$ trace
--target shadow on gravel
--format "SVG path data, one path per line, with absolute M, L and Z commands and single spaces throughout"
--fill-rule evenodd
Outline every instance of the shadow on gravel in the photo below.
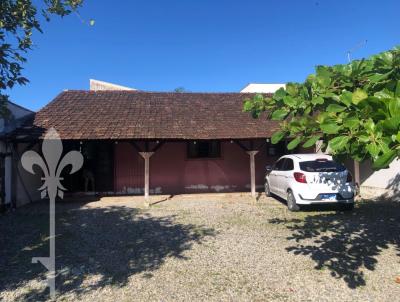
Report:
M 286 239 L 294 243 L 286 251 L 299 255 L 309 256 L 316 264 L 315 269 L 328 269 L 333 277 L 343 279 L 347 284 L 349 288 L 355 288 L 367 284 L 361 269 L 375 270 L 377 262 L 376 256 L 380 254 L 383 249 L 387 249 L 389 245 L 394 245 L 400 255 L 400 237 L 399 233 L 400 223 L 400 203 L 386 199 L 375 201 L 366 201 L 358 203 L 354 211 L 350 212 L 324 212 L 313 214 L 306 214 L 305 218 L 288 220 L 280 219 L 273 219 L 268 222 L 275 224 L 284 224 L 293 234 Z M 305 215 L 300 213 L 295 215 Z
M 215 235 L 214 230 L 190 224 L 185 225 L 175 222 L 175 216 L 153 217 L 137 209 L 120 206 L 113 206 L 102 208 L 81 208 L 82 202 L 67 205 L 65 211 L 59 211 L 56 215 L 56 261 L 57 271 L 56 288 L 59 293 L 73 292 L 80 293 L 97 289 L 107 285 L 124 286 L 132 275 L 145 272 L 145 278 L 152 278 L 151 272 L 160 267 L 168 257 L 173 257 L 185 260 L 184 252 L 192 247 L 193 243 L 201 243 L 205 237 Z M 0 248 L 0 291 L 7 290 L 14 290 L 29 281 L 38 278 L 44 279 L 45 268 L 39 264 L 31 264 L 31 258 L 38 256 L 48 256 L 48 206 L 42 203 L 22 208 L 15 212 L 0 216 L 0 246 L 5 248 Z M 48 298 L 48 289 L 41 291 L 32 289 L 14 298 L 23 301 L 29 300 L 33 301 L 44 300 Z M 92 281 L 88 283 L 85 279 L 91 277 Z

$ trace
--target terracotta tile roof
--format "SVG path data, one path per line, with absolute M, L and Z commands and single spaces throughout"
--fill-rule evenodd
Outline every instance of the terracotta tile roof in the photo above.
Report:
M 277 127 L 277 122 L 269 121 L 264 117 L 253 119 L 248 113 L 242 112 L 243 100 L 252 94 L 234 93 L 173 93 L 129 91 L 64 91 L 50 103 L 38 112 L 34 118 L 32 131 L 43 137 L 44 130 L 53 127 L 59 132 L 62 139 L 204 139 L 238 139 L 270 137 Z

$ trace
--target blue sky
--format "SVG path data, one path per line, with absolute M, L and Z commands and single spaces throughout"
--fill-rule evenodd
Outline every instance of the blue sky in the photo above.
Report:
M 29 53 L 24 75 L 30 79 L 29 85 L 15 87 L 10 93 L 12 101 L 34 110 L 40 109 L 64 89 L 88 89 L 89 77 L 149 91 L 171 91 L 178 87 L 195 92 L 237 92 L 249 82 L 264 83 L 279 83 L 291 81 L 302 81 L 319 64 L 347 63 L 346 52 L 367 39 L 366 44 L 354 51 L 353 58 L 363 57 L 392 48 L 400 43 L 400 2 L 396 0 L 369 1 L 312 0 L 261 0 L 257 1 L 211 0 L 113 0 L 85 0 L 84 6 L 80 11 L 81 18 L 89 21 L 92 17 L 96 24 L 91 27 L 74 14 L 63 19 L 57 18 L 43 25 L 44 34 L 34 34 L 34 49 Z

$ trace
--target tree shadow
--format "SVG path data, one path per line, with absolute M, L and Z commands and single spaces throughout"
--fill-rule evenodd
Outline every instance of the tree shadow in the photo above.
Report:
M 169 258 L 187 259 L 184 252 L 192 248 L 193 243 L 199 244 L 209 236 L 215 236 L 214 230 L 200 226 L 177 223 L 174 216 L 154 217 L 138 209 L 121 206 L 98 207 L 94 208 L 88 207 L 82 208 L 82 203 L 65 204 L 65 211 L 58 210 L 56 216 L 56 265 L 57 269 L 56 288 L 59 293 L 74 293 L 79 294 L 109 285 L 123 287 L 128 281 L 129 277 L 135 274 L 144 273 L 144 277 L 151 278 L 151 272 L 157 269 Z M 42 203 L 40 206 L 36 204 L 18 210 L 1 217 L 0 228 L 5 236 L 1 235 L 0 246 L 8 248 L 0 250 L 0 291 L 16 289 L 30 281 L 39 278 L 45 280 L 45 269 L 41 264 L 31 264 L 31 257 L 48 256 L 49 251 L 48 238 L 48 206 Z M 40 291 L 32 289 L 15 299 L 36 301 L 48 299 L 48 289 Z M 89 283 L 84 281 L 91 277 L 93 280 Z
M 315 269 L 328 269 L 332 277 L 344 280 L 349 288 L 355 288 L 367 284 L 362 269 L 375 270 L 378 261 L 377 256 L 390 245 L 394 246 L 400 256 L 400 237 L 399 233 L 400 219 L 400 203 L 393 197 L 389 199 L 381 199 L 359 202 L 353 212 L 322 212 L 315 215 L 311 214 L 302 219 L 273 219 L 268 222 L 275 224 L 284 224 L 293 234 L 286 239 L 296 243 L 286 248 L 287 251 L 298 255 L 309 256 L 315 263 Z
M 385 188 L 391 190 L 393 195 L 398 198 L 400 195 L 400 173 L 397 173 L 389 182 L 387 187 Z

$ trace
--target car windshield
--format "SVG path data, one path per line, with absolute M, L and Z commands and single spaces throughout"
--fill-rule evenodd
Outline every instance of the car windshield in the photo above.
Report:
M 299 163 L 301 171 L 302 170 L 308 172 L 341 172 L 345 170 L 344 166 L 331 160 L 316 160 L 312 161 L 304 161 Z

